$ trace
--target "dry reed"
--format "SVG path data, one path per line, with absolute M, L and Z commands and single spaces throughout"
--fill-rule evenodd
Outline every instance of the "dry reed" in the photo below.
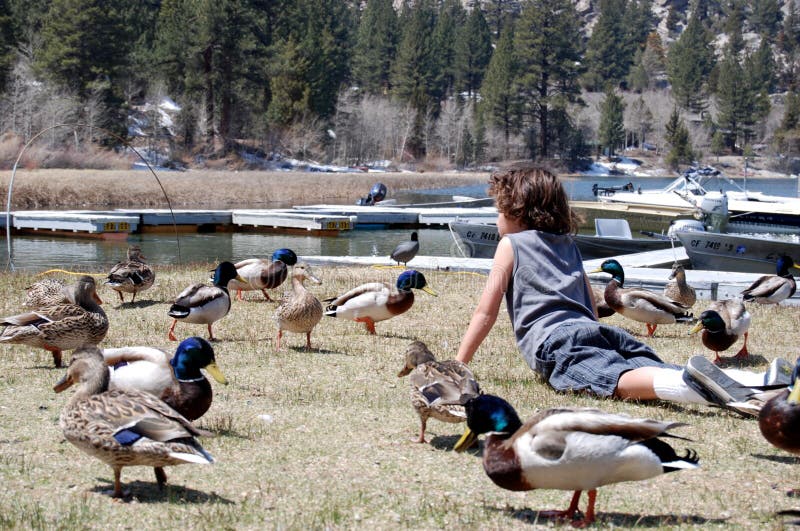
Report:
M 158 172 L 158 176 L 173 206 L 187 208 L 274 207 L 317 202 L 350 203 L 365 195 L 376 181 L 384 182 L 389 190 L 389 195 L 401 191 L 481 184 L 486 182 L 486 174 L 383 173 L 379 174 L 358 173 L 354 174 L 249 171 L 243 172 L 193 170 L 184 172 Z M 167 204 L 158 184 L 149 171 L 124 170 L 61 170 L 16 171 L 12 203 L 13 209 L 141 207 L 165 208 Z M 0 179 L 0 194 L 7 197 L 10 172 L 4 172 Z

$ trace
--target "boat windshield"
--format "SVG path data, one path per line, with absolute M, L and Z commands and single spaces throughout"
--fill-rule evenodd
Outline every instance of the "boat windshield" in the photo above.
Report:
M 682 195 L 687 193 L 697 196 L 701 196 L 706 194 L 708 189 L 724 191 L 736 191 L 746 194 L 746 190 L 737 183 L 713 167 L 708 166 L 700 168 L 690 168 L 685 171 L 663 190 L 667 192 L 675 192 Z

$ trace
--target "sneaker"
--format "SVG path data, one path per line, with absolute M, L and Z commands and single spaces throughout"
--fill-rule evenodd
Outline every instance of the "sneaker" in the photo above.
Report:
M 694 356 L 688 361 L 683 374 L 683 379 L 686 384 L 708 401 L 714 404 L 744 413 L 738 409 L 729 407 L 729 403 L 747 403 L 753 394 L 752 390 L 742 385 L 726 374 L 704 356 Z
M 764 376 L 764 386 L 777 386 L 779 385 L 788 386 L 792 385 L 792 374 L 794 367 L 789 362 L 782 358 L 776 358 L 771 363 Z

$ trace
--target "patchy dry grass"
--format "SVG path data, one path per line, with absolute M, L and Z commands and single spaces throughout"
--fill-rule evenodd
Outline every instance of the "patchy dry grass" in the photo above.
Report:
M 335 528 L 437 528 L 526 529 L 539 522 L 537 510 L 567 507 L 570 493 L 557 491 L 509 492 L 496 487 L 485 477 L 478 456 L 450 451 L 463 426 L 429 422 L 430 444 L 415 444 L 419 422 L 409 403 L 408 382 L 396 377 L 405 347 L 413 339 L 425 340 L 440 357 L 452 357 L 485 281 L 479 275 L 426 272 L 430 285 L 441 294 L 437 299 L 421 292 L 409 313 L 377 325 L 378 336 L 369 336 L 358 323 L 325 318 L 312 334 L 313 351 L 303 351 L 304 336 L 288 335 L 283 352 L 274 351 L 274 305 L 252 292 L 248 301 L 234 303 L 231 313 L 215 326 L 217 361 L 230 380 L 230 386 L 213 385 L 216 395 L 210 411 L 198 423 L 218 434 L 203 443 L 219 462 L 212 466 L 185 466 L 168 468 L 169 483 L 164 492 L 158 492 L 151 468 L 124 468 L 123 481 L 133 496 L 127 503 L 116 503 L 100 492 L 111 486 L 112 469 L 65 443 L 58 427 L 58 416 L 70 392 L 57 396 L 51 388 L 63 372 L 50 367 L 51 355 L 21 346 L 3 346 L 0 357 L 0 528 L 184 528 L 188 529 Z M 502 315 L 472 364 L 484 390 L 506 397 L 525 418 L 537 409 L 570 404 L 688 423 L 676 432 L 694 441 L 674 441 L 677 447 L 690 446 L 699 451 L 702 469 L 675 473 L 645 481 L 601 488 L 598 501 L 599 526 L 685 528 L 781 528 L 772 511 L 798 505 L 785 492 L 798 484 L 797 459 L 774 449 L 761 438 L 756 422 L 711 408 L 604 401 L 585 396 L 559 395 L 537 381 L 516 350 L 507 316 Z M 168 301 L 186 284 L 207 278 L 213 264 L 196 264 L 181 268 L 159 267 L 156 286 L 132 304 L 119 305 L 113 291 L 101 290 L 112 325 L 104 346 L 143 344 L 173 350 L 175 345 L 166 340 Z M 754 369 L 764 369 L 775 356 L 798 357 L 798 309 L 754 307 L 751 343 Z M 322 299 L 366 280 L 393 280 L 397 269 L 315 268 L 325 284 L 310 288 Z M 666 360 L 681 363 L 703 348 L 684 326 L 660 326 L 651 343 Z M 0 312 L 16 313 L 32 275 L 0 273 Z M 178 324 L 177 335 L 205 334 L 204 326 Z M 631 326 L 616 315 L 610 322 L 641 332 L 644 326 Z
M 381 174 L 329 174 L 290 172 L 193 170 L 184 172 L 158 172 L 158 176 L 174 208 L 272 207 L 323 201 L 331 203 L 343 202 L 350 203 L 365 195 L 377 180 L 386 184 L 391 194 L 401 191 L 486 183 L 486 174 L 385 173 Z M 157 181 L 149 171 L 120 170 L 44 170 L 18 171 L 15 177 L 12 205 L 13 209 L 140 207 L 167 208 L 167 203 Z M 7 197 L 10 172 L 0 174 L 0 196 Z

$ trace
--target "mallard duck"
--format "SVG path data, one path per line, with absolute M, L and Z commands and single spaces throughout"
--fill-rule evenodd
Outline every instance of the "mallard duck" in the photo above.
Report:
M 280 351 L 282 335 L 284 331 L 296 333 L 305 333 L 307 341 L 306 348 L 310 350 L 311 346 L 310 336 L 313 329 L 322 318 L 323 309 L 319 300 L 305 288 L 304 283 L 306 278 L 316 284 L 321 284 L 321 280 L 315 276 L 308 264 L 302 262 L 295 265 L 292 272 L 292 284 L 293 290 L 277 307 L 274 317 L 278 326 L 278 331 L 276 341 L 276 348 Z
M 232 263 L 225 261 L 217 266 L 214 273 L 212 287 L 202 283 L 194 284 L 186 288 L 178 295 L 168 311 L 168 315 L 174 318 L 168 333 L 168 338 L 173 341 L 177 340 L 174 330 L 178 320 L 189 323 L 200 324 L 207 324 L 210 341 L 215 341 L 212 330 L 212 324 L 226 316 L 230 310 L 231 302 L 227 287 L 229 280 L 236 279 L 243 283 L 247 282 L 240 277 Z
M 612 308 L 606 303 L 604 293 L 604 288 L 592 286 L 592 293 L 597 310 L 598 318 L 602 318 L 609 317 L 615 313 L 614 309 Z
M 672 268 L 668 283 L 665 286 L 663 293 L 670 300 L 680 303 L 690 309 L 695 303 L 697 299 L 695 289 L 688 285 L 686 281 L 686 275 L 684 267 L 676 262 Z
M 715 352 L 714 363 L 719 364 L 722 360 L 718 353 L 727 349 L 736 342 L 740 336 L 744 335 L 744 343 L 741 350 L 733 357 L 743 359 L 749 355 L 747 348 L 747 340 L 751 317 L 742 301 L 737 299 L 729 299 L 720 301 L 716 301 L 709 305 L 708 309 L 701 313 L 698 321 L 688 333 L 693 334 L 703 329 L 701 337 L 703 345 Z
M 119 262 L 113 266 L 107 278 L 106 283 L 109 287 L 117 292 L 121 300 L 124 304 L 124 298 L 123 293 L 132 293 L 131 304 L 135 301 L 136 294 L 152 287 L 155 279 L 155 271 L 145 262 L 145 258 L 141 253 L 141 248 L 136 245 L 131 245 L 127 251 L 127 259 Z
M 227 384 L 227 380 L 216 364 L 213 348 L 207 341 L 199 337 L 190 337 L 180 342 L 171 360 L 167 353 L 155 348 L 138 346 L 103 349 L 102 354 L 110 370 L 109 389 L 136 390 L 148 392 L 160 398 L 167 404 L 190 421 L 200 418 L 211 406 L 213 395 L 212 387 L 200 369 L 205 369 L 218 383 Z
M 398 373 L 398 377 L 410 375 L 412 405 L 419 415 L 421 423 L 418 443 L 425 443 L 425 431 L 428 418 L 434 418 L 441 421 L 451 423 L 464 422 L 467 416 L 461 404 L 446 403 L 448 400 L 459 399 L 462 395 L 477 396 L 480 392 L 479 387 L 472 373 L 466 365 L 456 360 L 436 361 L 435 357 L 423 342 L 415 341 L 406 349 L 404 366 Z
M 397 316 L 409 310 L 414 302 L 414 294 L 412 289 L 420 289 L 432 295 L 438 295 L 428 287 L 425 277 L 419 272 L 415 270 L 407 270 L 399 275 L 396 283 L 397 291 L 393 292 L 389 284 L 380 282 L 366 283 L 359 286 L 338 297 L 324 300 L 330 303 L 326 308 L 325 315 L 338 318 L 351 319 L 357 322 L 363 322 L 370 334 L 375 334 L 375 323 Z
M 609 307 L 626 317 L 646 324 L 649 338 L 653 335 L 658 324 L 670 324 L 678 322 L 691 322 L 693 316 L 688 312 L 689 308 L 679 303 L 672 301 L 660 294 L 641 288 L 624 288 L 624 270 L 616 259 L 608 259 L 603 262 L 600 267 L 591 273 L 604 272 L 612 275 L 612 279 L 608 283 L 604 293 L 604 297 Z
M 228 290 L 236 290 L 238 300 L 242 300 L 242 291 L 255 290 L 261 290 L 267 301 L 272 301 L 266 290 L 276 288 L 284 282 L 288 275 L 288 267 L 297 264 L 297 256 L 292 250 L 283 248 L 275 251 L 270 260 L 255 258 L 246 259 L 235 264 L 239 276 L 246 280 L 245 284 L 234 279 L 229 282 Z
M 799 358 L 792 374 L 792 383 L 790 388 L 781 390 L 761 407 L 759 414 L 759 427 L 762 434 L 768 442 L 778 448 L 794 454 L 800 454 L 800 385 L 796 382 L 800 371 L 800 360 Z
M 77 383 L 78 388 L 61 413 L 60 426 L 66 440 L 84 452 L 108 464 L 114 471 L 114 497 L 123 497 L 120 479 L 122 468 L 126 466 L 153 466 L 159 487 L 163 487 L 167 479 L 163 467 L 188 463 L 209 464 L 214 462 L 213 457 L 206 452 L 195 438 L 206 433 L 196 428 L 186 419 L 155 396 L 142 391 L 130 390 L 108 390 L 109 374 L 100 351 L 94 347 L 84 347 L 74 352 L 66 374 L 53 388 L 58 393 Z
M 103 340 L 108 330 L 109 324 L 108 318 L 100 306 L 102 302 L 96 292 L 95 279 L 87 275 L 81 277 L 77 282 L 69 287 L 69 294 L 65 296 L 71 301 L 47 306 L 25 313 L 3 318 L 2 323 L 5 327 L 0 335 L 0 342 L 11 343 L 19 343 L 34 347 L 42 348 L 51 352 L 55 366 L 60 368 L 62 361 L 62 351 L 74 349 L 85 344 L 97 345 Z
M 494 483 L 505 489 L 518 491 L 544 488 L 575 491 L 568 510 L 556 512 L 554 516 L 572 518 L 577 510 L 581 491 L 588 490 L 588 504 L 583 521 L 572 523 L 577 526 L 587 525 L 595 520 L 596 489 L 601 486 L 624 481 L 639 481 L 677 470 L 697 468 L 699 459 L 693 450 L 687 450 L 683 457 L 659 437 L 670 437 L 670 429 L 684 425 L 607 413 L 593 409 L 564 408 L 548 409 L 537 414 L 523 425 L 513 407 L 500 397 L 484 394 L 466 401 L 467 429 L 454 448 L 459 452 L 469 448 L 480 434 L 488 433 L 483 449 L 483 464 L 485 472 Z
M 395 247 L 390 256 L 391 259 L 396 261 L 398 265 L 402 262 L 404 266 L 417 255 L 419 248 L 418 236 L 417 232 L 412 232 L 410 241 L 406 241 L 399 244 Z
M 753 301 L 762 304 L 777 304 L 790 297 L 796 292 L 796 283 L 793 276 L 789 271 L 790 268 L 800 269 L 796 266 L 791 258 L 787 256 L 781 256 L 777 258 L 776 267 L 777 275 L 765 275 L 760 277 L 747 288 L 741 292 L 744 301 Z
M 71 290 L 65 286 L 64 282 L 58 279 L 47 278 L 35 282 L 26 288 L 26 296 L 22 306 L 29 308 L 40 308 L 56 304 L 73 303 L 69 298 Z

